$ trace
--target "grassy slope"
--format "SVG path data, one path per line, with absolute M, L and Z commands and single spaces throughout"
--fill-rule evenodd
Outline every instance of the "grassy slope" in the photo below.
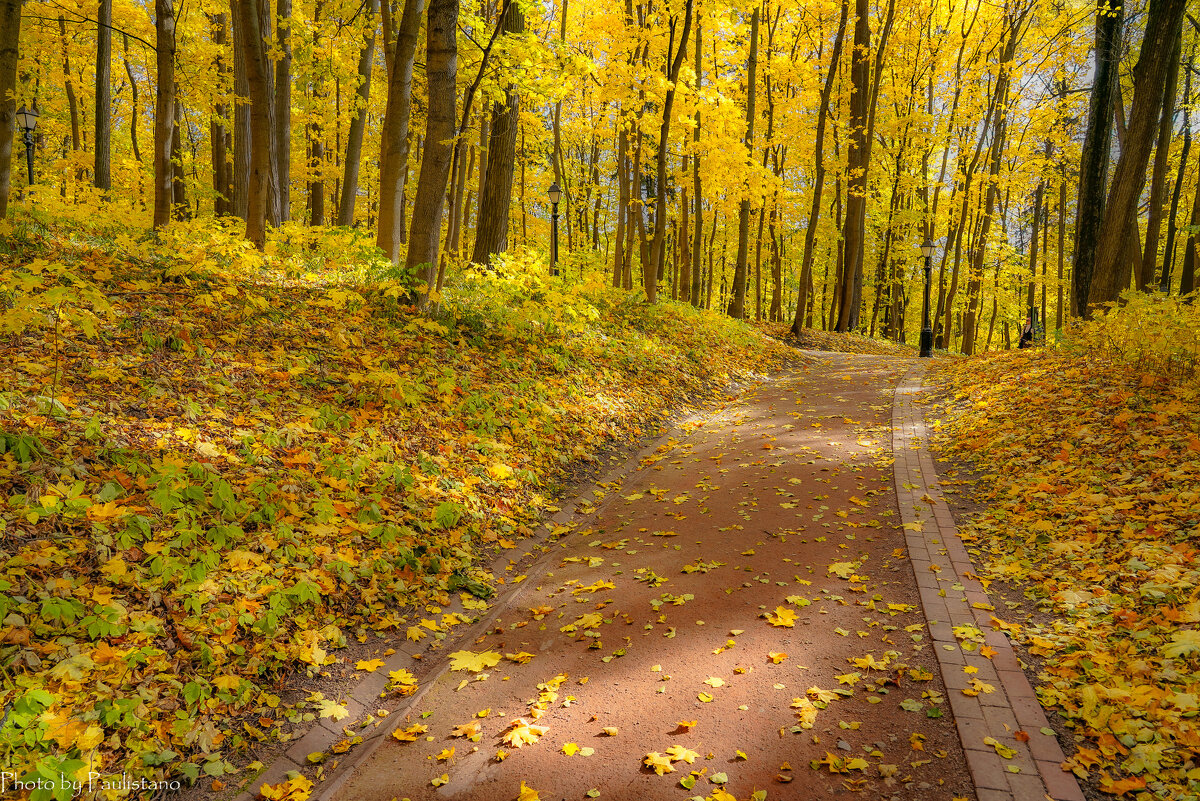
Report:
M 530 532 L 564 466 L 603 446 L 635 438 L 672 405 L 778 362 L 784 349 L 739 324 L 668 302 L 649 308 L 599 282 L 569 287 L 541 279 L 538 266 L 516 258 L 497 276 L 462 278 L 430 320 L 399 303 L 400 285 L 362 279 L 365 250 L 353 235 L 337 232 L 309 244 L 295 228 L 280 235 L 263 258 L 211 223 L 179 227 L 158 243 L 130 232 L 24 228 L 4 245 L 0 284 L 8 289 L 0 314 L 0 702 L 12 709 L 0 728 L 3 769 L 52 777 L 85 769 L 150 777 L 222 773 L 230 756 L 252 741 L 273 739 L 288 715 L 271 691 L 288 672 L 330 663 L 346 637 L 410 626 L 406 610 L 463 589 L 485 597 L 498 578 L 478 574 L 472 564 L 481 547 L 508 546 Z M 445 630 L 464 621 L 449 615 L 436 624 Z

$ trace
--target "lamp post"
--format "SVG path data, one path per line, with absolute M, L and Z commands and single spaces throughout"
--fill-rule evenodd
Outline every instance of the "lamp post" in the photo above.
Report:
M 924 259 L 924 287 L 923 310 L 923 326 L 920 334 L 919 357 L 932 357 L 933 334 L 930 321 L 931 268 L 931 257 L 934 246 L 927 236 L 920 249 Z
M 33 131 L 36 126 L 39 115 L 36 109 L 28 109 L 22 104 L 16 115 L 17 124 L 24 132 L 23 140 L 26 148 L 29 185 L 33 186 L 34 181 L 33 173 L 34 147 Z
M 550 184 L 548 191 L 548 195 L 552 204 L 551 227 L 551 249 L 550 272 L 552 276 L 558 276 L 558 204 L 561 198 L 561 190 L 556 180 Z

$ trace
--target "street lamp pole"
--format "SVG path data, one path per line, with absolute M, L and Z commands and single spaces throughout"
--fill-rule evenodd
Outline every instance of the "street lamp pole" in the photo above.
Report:
M 17 125 L 25 134 L 25 162 L 29 169 L 29 185 L 34 187 L 34 130 L 37 126 L 37 109 L 27 109 L 23 106 L 17 110 Z
M 919 357 L 932 357 L 933 334 L 930 321 L 931 269 L 931 257 L 934 247 L 928 236 L 920 247 L 924 260 L 923 326 L 920 334 L 919 351 Z
M 558 204 L 561 198 L 561 189 L 555 180 L 550 186 L 548 192 L 549 198 L 552 204 L 551 227 L 551 243 L 550 272 L 551 276 L 558 276 Z

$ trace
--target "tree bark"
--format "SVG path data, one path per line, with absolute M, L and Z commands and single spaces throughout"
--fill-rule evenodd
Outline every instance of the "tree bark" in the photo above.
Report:
M 749 242 L 750 206 L 750 198 L 742 198 L 739 207 L 738 230 L 738 247 L 731 298 L 727 311 L 728 315 L 737 319 L 744 319 Z M 758 6 L 752 11 L 749 50 L 747 66 L 747 96 L 746 115 L 747 125 L 745 138 L 746 158 L 747 165 L 753 161 L 753 151 L 755 108 L 755 96 L 757 73 L 757 56 L 760 10 Z M 865 7 L 866 0 L 861 0 Z
M 413 70 L 425 0 L 406 0 L 397 34 L 381 141 L 380 186 L 380 207 L 377 244 L 394 264 L 399 262 L 399 247 L 404 239 L 403 233 L 405 212 L 403 187 L 409 154 L 409 130 L 411 117 Z
M 849 0 L 842 0 L 840 18 L 831 56 L 830 66 L 820 95 L 816 131 L 814 139 L 814 171 L 813 200 L 806 229 L 796 311 L 790 331 L 798 336 L 802 329 L 804 313 L 809 301 L 808 288 L 811 283 L 816 230 L 819 217 L 826 169 L 823 158 L 825 132 L 831 95 L 839 68 L 849 8 Z
M 5 132 L 0 138 L 0 220 L 5 220 L 11 184 L 13 143 L 15 138 L 7 132 L 14 130 L 17 105 L 15 96 L 17 76 L 21 19 L 21 0 L 0 0 L 0 131 Z
M 841 301 L 836 328 L 837 332 L 848 332 L 858 325 L 858 309 L 855 299 L 861 292 L 855 285 L 861 282 L 860 266 L 865 234 L 866 181 L 868 149 L 867 128 L 870 58 L 869 4 L 867 0 L 856 0 L 856 17 L 851 70 L 850 131 L 846 211 L 843 235 L 843 279 L 841 285 Z
M 414 204 L 411 228 L 411 238 L 406 261 L 407 267 L 415 271 L 423 270 L 429 293 L 436 287 L 441 226 L 452 155 L 452 142 L 455 137 L 457 53 L 456 33 L 459 8 L 458 0 L 431 0 L 428 7 L 426 69 L 429 99 L 423 153 Z
M 1136 284 L 1139 291 L 1149 291 L 1156 278 L 1158 259 L 1158 245 L 1166 193 L 1167 174 L 1175 108 L 1175 100 L 1182 47 L 1182 34 L 1175 39 L 1169 70 L 1166 80 L 1152 173 L 1146 239 L 1141 265 Z
M 342 183 L 337 225 L 350 226 L 354 224 L 355 208 L 362 149 L 368 109 L 377 17 L 379 13 L 379 0 L 370 0 L 368 20 L 358 64 L 358 84 L 352 118 L 349 126 L 344 165 L 344 175 Z
M 515 163 L 516 145 L 520 112 L 520 97 L 514 85 L 506 88 L 505 103 L 495 102 L 491 112 L 489 141 L 486 153 L 486 165 L 481 163 L 481 185 L 479 191 L 479 216 L 476 226 L 476 234 L 471 262 L 487 265 L 490 255 L 506 252 Z M 519 4 L 514 3 L 507 11 L 502 28 L 505 35 L 519 35 L 525 32 L 525 16 Z
M 703 198 L 700 168 L 701 114 L 699 97 L 702 84 L 702 30 L 700 19 L 696 19 L 695 58 L 694 68 L 696 84 L 697 103 L 693 136 L 693 152 L 692 156 L 694 209 L 692 253 L 691 285 L 689 291 L 689 299 L 692 306 L 698 308 L 701 304 L 702 285 L 703 217 Z
M 671 118 L 679 72 L 684 58 L 693 15 L 693 0 L 686 0 L 682 30 L 673 57 L 669 62 L 667 75 L 668 87 L 663 103 L 662 120 L 660 125 L 658 149 L 656 155 L 656 188 L 655 221 L 650 263 L 644 266 L 644 280 L 647 302 L 654 303 L 657 297 L 657 283 L 665 265 L 665 250 L 664 243 L 667 213 L 666 204 L 666 166 Z M 673 43 L 676 18 L 671 19 L 671 39 Z M 757 26 L 757 9 L 753 19 L 752 26 Z
M 1167 235 L 1164 249 L 1163 264 L 1159 287 L 1161 292 L 1169 294 L 1171 285 L 1171 274 L 1174 257 L 1178 210 L 1191 142 L 1190 116 L 1192 59 L 1190 55 L 1185 73 L 1185 85 L 1182 105 L 1183 111 L 1183 139 L 1180 157 L 1180 163 L 1173 191 L 1170 209 L 1167 222 Z
M 1086 298 L 1088 310 L 1105 303 L 1117 300 L 1128 272 L 1123 269 L 1122 246 L 1130 225 L 1135 219 L 1145 179 L 1146 168 L 1154 138 L 1152 134 L 1159 119 L 1174 43 L 1180 31 L 1187 0 L 1151 0 L 1140 55 L 1134 71 L 1134 96 L 1126 141 L 1117 164 L 1097 241 L 1094 271 Z
M 156 56 L 156 72 L 157 76 L 154 139 L 154 205 L 153 224 L 156 229 L 170 223 L 173 198 L 173 183 L 174 173 L 171 163 L 174 123 L 175 85 L 174 76 L 175 20 L 172 0 L 155 0 Z
M 228 111 L 224 103 L 216 102 L 213 107 L 213 116 L 210 122 L 210 144 L 213 188 L 214 192 L 214 215 L 218 217 L 231 213 L 231 189 L 229 183 L 231 171 L 227 162 L 227 153 L 225 143 L 226 132 L 223 122 Z M 222 54 L 227 41 L 226 30 L 226 16 L 223 12 L 209 15 L 211 39 L 219 52 L 214 61 L 214 68 L 219 77 L 227 72 Z
M 249 175 L 247 198 L 246 238 L 261 249 L 265 243 L 268 208 L 273 164 L 272 143 L 274 124 L 274 107 L 268 86 L 269 60 L 261 25 L 262 16 L 259 3 L 269 0 L 236 0 L 243 32 L 246 74 L 249 91 L 250 131 Z
M 71 136 L 71 151 L 77 151 L 81 149 L 80 123 L 79 119 L 78 102 L 67 49 L 67 39 L 66 24 L 64 16 L 60 14 L 58 20 L 61 42 L 63 50 L 62 70 L 64 89 L 68 102 Z M 174 24 L 172 20 L 172 32 Z M 172 42 L 172 51 L 174 46 Z
M 100 0 L 97 15 L 97 56 L 95 78 L 95 112 L 94 116 L 95 134 L 94 186 L 104 191 L 111 190 L 111 38 L 112 0 Z
M 279 57 L 274 66 L 275 135 L 274 140 L 274 174 L 277 184 L 278 223 L 290 220 L 290 184 L 291 128 L 292 48 L 290 35 L 291 31 L 292 0 L 277 0 L 276 19 L 276 41 Z
M 232 186 L 233 214 L 248 222 L 249 187 L 251 167 L 252 145 L 250 110 L 250 92 L 248 74 L 247 36 L 239 4 L 242 0 L 232 0 L 231 24 L 233 35 L 234 65 L 233 160 Z
M 174 118 L 172 128 L 171 161 L 172 177 L 172 217 L 177 220 L 184 220 L 189 218 L 189 209 L 186 194 L 185 174 L 183 165 L 181 129 L 182 115 L 182 103 L 176 102 L 174 106 Z

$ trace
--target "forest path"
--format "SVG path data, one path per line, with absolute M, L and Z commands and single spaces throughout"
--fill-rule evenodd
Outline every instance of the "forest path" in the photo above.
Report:
M 579 530 L 561 539 L 497 609 L 485 635 L 456 646 L 459 662 L 476 661 L 479 672 L 453 665 L 386 724 L 413 732 L 412 742 L 382 736 L 343 781 L 316 790 L 320 797 L 345 801 L 408 799 L 515 799 L 527 787 L 547 799 L 680 799 L 692 796 L 746 799 L 762 789 L 768 798 L 849 797 L 848 790 L 866 790 L 870 798 L 931 801 L 976 797 L 924 614 L 899 512 L 892 463 L 893 395 L 913 360 L 814 351 L 812 363 L 754 387 L 668 444 L 601 501 Z M 516 729 L 535 741 L 518 748 L 510 744 L 516 719 L 546 729 Z M 466 724 L 478 724 L 477 741 L 453 733 Z M 661 776 L 644 762 L 656 754 Z M 697 779 L 690 791 L 679 784 L 691 774 Z

